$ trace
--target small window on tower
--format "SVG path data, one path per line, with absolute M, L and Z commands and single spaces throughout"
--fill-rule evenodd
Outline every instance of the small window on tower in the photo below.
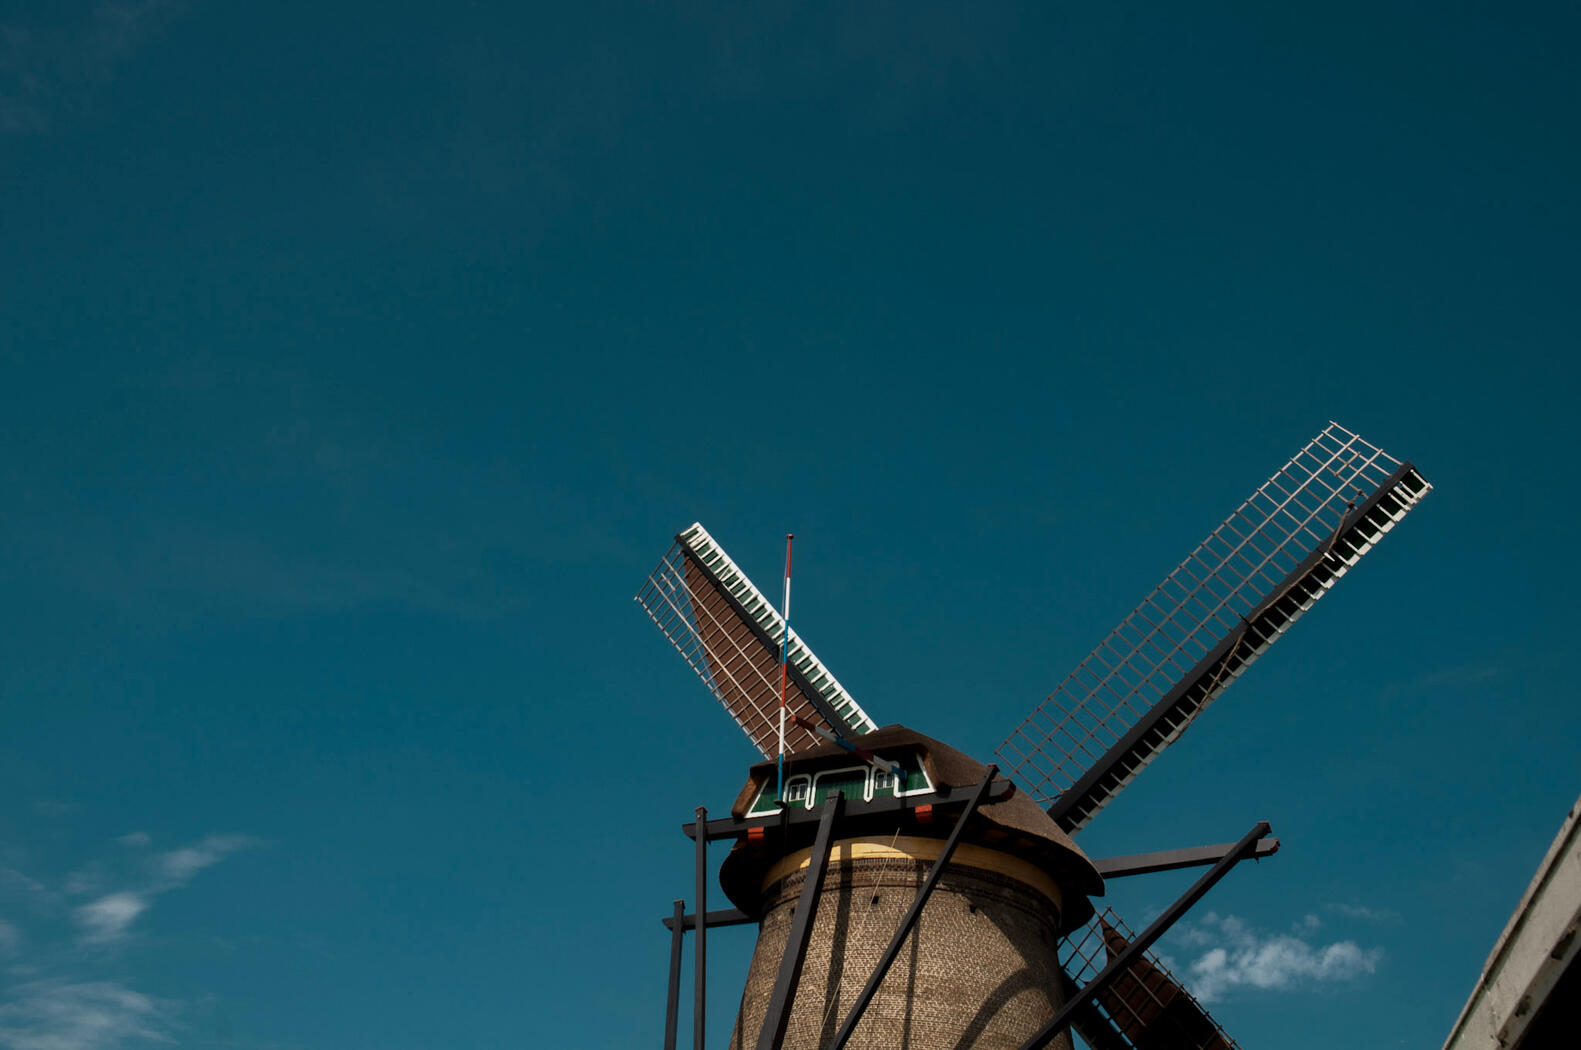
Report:
M 804 778 L 795 778 L 786 784 L 784 802 L 805 802 L 807 797 L 809 782 Z
M 883 791 L 893 791 L 896 786 L 896 778 L 894 774 L 883 770 L 876 770 L 874 776 L 874 787 L 875 793 Z

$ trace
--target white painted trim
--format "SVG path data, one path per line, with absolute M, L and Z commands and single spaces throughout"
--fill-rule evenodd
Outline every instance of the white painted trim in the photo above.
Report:
M 863 801 L 871 801 L 873 797 L 873 790 L 872 767 L 864 764 L 859 766 L 842 767 L 816 771 L 812 774 L 813 781 L 809 796 L 809 800 L 817 799 L 819 781 L 826 777 L 841 773 L 860 772 L 864 774 L 864 794 Z

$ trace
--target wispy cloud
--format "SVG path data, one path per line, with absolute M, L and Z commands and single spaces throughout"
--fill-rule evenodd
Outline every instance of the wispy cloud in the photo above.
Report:
M 0 1046 L 10 1050 L 108 1050 L 141 1044 L 173 1042 L 174 1023 L 169 1005 L 113 981 L 74 983 L 48 980 L 23 983 L 11 989 L 6 1001 L 0 1004 Z
M 37 800 L 32 805 L 33 810 L 41 816 L 51 819 L 57 819 L 65 817 L 74 812 L 79 807 L 76 803 L 54 800 Z
M 32 570 L 43 573 L 53 586 L 107 605 L 147 625 L 219 615 L 272 618 L 350 609 L 371 605 L 400 606 L 466 619 L 487 619 L 520 607 L 527 599 L 521 580 L 535 558 L 518 537 L 502 537 L 476 514 L 453 537 L 436 537 L 431 530 L 385 519 L 377 506 L 347 510 L 327 543 L 226 521 L 201 522 L 154 515 L 116 527 L 49 514 L 17 519 L 18 547 Z M 500 503 L 524 508 L 532 501 L 521 495 L 501 495 Z M 497 519 L 520 521 L 527 513 L 501 509 Z M 352 531 L 366 538 L 360 545 L 344 541 Z M 456 508 L 475 494 L 459 496 L 448 505 Z
M 133 884 L 103 895 L 75 909 L 73 914 L 85 945 L 108 945 L 119 941 L 130 935 L 134 921 L 152 906 L 155 897 L 185 885 L 201 871 L 216 864 L 229 854 L 258 844 L 257 840 L 243 834 L 209 835 L 194 844 L 156 854 L 150 859 L 144 876 Z M 108 880 L 97 868 L 89 868 L 86 873 L 78 871 L 67 879 L 67 893 L 82 892 L 83 887 L 102 888 Z M 152 840 L 145 834 L 136 844 L 145 845 Z
M 185 884 L 198 872 L 217 863 L 230 853 L 257 845 L 257 840 L 245 835 L 230 834 L 226 835 L 211 835 L 195 844 L 160 854 L 155 860 L 155 869 L 165 888 L 174 888 Z
M 0 867 L 0 897 L 11 896 L 27 896 L 47 893 L 48 889 L 44 883 L 13 867 Z
M 94 93 L 113 80 L 120 68 L 187 5 L 186 0 L 97 0 L 90 4 L 72 5 L 85 9 L 69 29 L 47 29 L 12 23 L 0 23 L 0 133 L 27 133 L 45 130 L 60 116 L 82 106 Z
M 1254 929 L 1236 917 L 1211 913 L 1181 931 L 1173 940 L 1199 952 L 1184 970 L 1190 989 L 1204 1002 L 1213 1002 L 1235 989 L 1284 990 L 1315 984 L 1347 981 L 1375 972 L 1384 955 L 1382 947 L 1363 948 L 1349 939 L 1320 944 L 1309 939 L 1323 926 L 1320 919 L 1311 913 L 1302 918 L 1289 934 L 1272 934 Z
M 1400 921 L 1400 914 L 1391 910 L 1338 902 L 1326 904 L 1325 909 L 1345 917 L 1375 924 L 1393 923 Z
M 150 905 L 149 896 L 128 890 L 109 894 L 76 909 L 75 916 L 83 931 L 83 938 L 86 943 L 101 944 L 119 940 L 126 936 L 132 924 Z
M 61 887 L 66 896 L 86 896 L 103 892 L 107 886 L 107 876 L 102 865 L 93 863 L 85 867 L 69 873 Z
M 0 902 L 18 902 L 33 911 L 48 911 L 60 906 L 60 894 L 41 881 L 14 867 L 0 866 Z
M 22 941 L 20 932 L 14 924 L 0 920 L 0 958 L 8 958 L 17 954 L 20 949 Z
M 1490 688 L 1489 683 L 1499 675 L 1499 668 L 1494 664 L 1485 660 L 1445 666 L 1404 681 L 1390 684 L 1382 691 L 1384 699 L 1391 700 L 1407 697 Z
M 182 1028 L 177 1016 L 186 1008 L 182 1000 L 157 998 L 136 989 L 108 969 L 145 924 L 161 895 L 176 891 L 235 852 L 260 845 L 259 839 L 237 834 L 213 834 L 173 848 L 155 849 L 153 836 L 141 831 L 120 836 L 113 846 L 101 842 L 104 853 L 66 874 L 35 877 L 11 866 L 0 866 L 0 903 L 17 904 L 0 924 L 0 973 L 10 986 L 0 983 L 0 1050 L 131 1050 L 176 1042 Z M 34 864 L 25 848 L 0 844 L 0 851 L 19 864 Z

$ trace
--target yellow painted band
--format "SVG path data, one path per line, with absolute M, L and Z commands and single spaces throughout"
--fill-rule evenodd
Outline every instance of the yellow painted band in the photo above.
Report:
M 957 846 L 950 863 L 993 872 L 1022 883 L 1040 892 L 1062 911 L 1062 895 L 1056 883 L 1046 872 L 1027 861 L 998 851 L 962 842 Z M 942 854 L 944 840 L 922 837 L 901 836 L 897 837 L 857 837 L 838 841 L 830 848 L 830 864 L 869 858 L 895 858 L 932 862 Z M 769 870 L 762 883 L 763 890 L 791 874 L 810 866 L 812 850 L 807 848 L 784 857 Z

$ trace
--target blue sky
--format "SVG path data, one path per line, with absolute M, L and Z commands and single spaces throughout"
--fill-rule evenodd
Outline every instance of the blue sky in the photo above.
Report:
M 626 1047 L 659 1039 L 668 942 L 657 920 L 691 885 L 683 822 L 697 804 L 727 808 L 754 753 L 630 600 L 677 530 L 699 518 L 770 591 L 787 530 L 798 534 L 796 627 L 879 722 L 902 721 L 983 757 L 1228 510 L 1331 418 L 1418 465 L 1437 491 L 1080 839 L 1095 856 L 1230 840 L 1268 818 L 1285 850 L 1228 878 L 1163 948 L 1244 1046 L 1439 1046 L 1507 915 L 1576 793 L 1573 434 L 1581 222 L 1573 9 L 1328 4 L 1308 11 L 1124 6 L 319 4 L 72 0 L 0 5 L 0 660 L 0 1048 L 67 1050 L 164 1045 L 243 1048 Z M 713 1045 L 724 1045 L 752 938 L 730 930 L 712 940 Z M 1138 926 L 1180 892 L 1182 879 L 1158 876 L 1113 886 L 1112 901 Z

